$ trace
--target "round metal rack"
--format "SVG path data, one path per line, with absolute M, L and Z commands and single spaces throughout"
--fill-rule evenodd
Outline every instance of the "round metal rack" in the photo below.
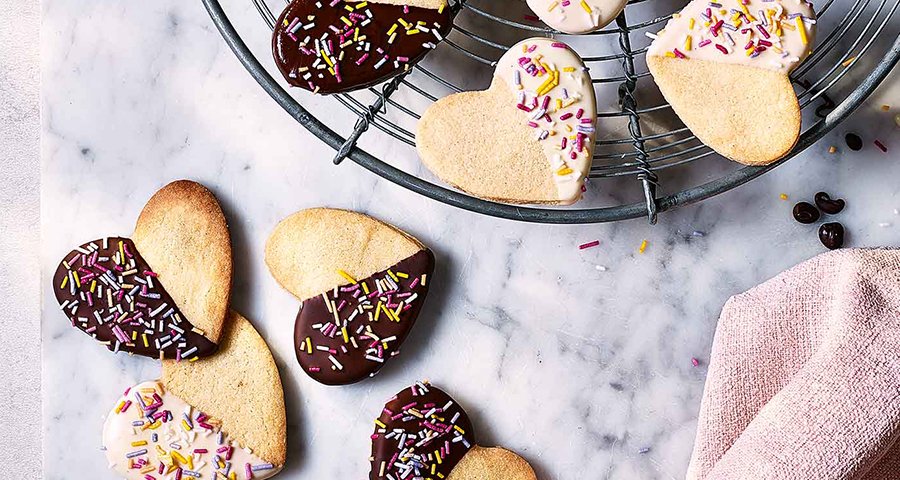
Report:
M 815 5 L 819 20 L 814 52 L 791 74 L 804 114 L 805 129 L 794 149 L 782 160 L 763 167 L 733 167 L 711 179 L 680 185 L 675 193 L 661 194 L 663 179 L 676 177 L 678 169 L 702 169 L 718 157 L 675 118 L 648 74 L 643 57 L 649 41 L 644 34 L 656 32 L 686 0 L 667 7 L 656 4 L 665 0 L 631 0 L 614 23 L 595 33 L 570 37 L 523 16 L 519 20 L 497 10 L 497 0 L 449 0 L 456 13 L 453 31 L 438 49 L 411 70 L 376 87 L 332 97 L 359 117 L 348 136 L 342 137 L 299 103 L 306 91 L 292 96 L 263 64 L 277 72 L 270 57 L 258 60 L 231 22 L 219 0 L 202 0 L 216 27 L 234 53 L 259 84 L 293 118 L 336 151 L 335 164 L 347 158 L 386 179 L 425 196 L 464 209 L 499 217 L 540 223 L 596 223 L 643 217 L 655 224 L 658 213 L 694 203 L 735 188 L 775 168 L 816 142 L 857 108 L 887 76 L 900 59 L 899 23 L 893 20 L 900 0 L 823 0 Z M 425 179 L 374 156 L 356 145 L 362 135 L 373 128 L 410 147 L 415 147 L 414 125 L 426 105 L 445 95 L 469 89 L 440 69 L 440 64 L 469 64 L 466 68 L 485 68 L 488 80 L 495 61 L 517 40 L 531 36 L 554 36 L 572 43 L 590 67 L 595 88 L 614 88 L 615 108 L 598 104 L 598 129 L 621 134 L 598 138 L 589 180 L 593 187 L 602 180 L 633 179 L 638 181 L 616 185 L 620 189 L 634 183 L 642 200 L 592 208 L 581 207 L 587 198 L 574 207 L 562 208 L 509 205 L 476 198 Z M 279 8 L 273 8 L 264 0 L 250 0 L 268 26 L 274 28 Z M 252 45 L 269 44 L 270 38 L 252 38 Z

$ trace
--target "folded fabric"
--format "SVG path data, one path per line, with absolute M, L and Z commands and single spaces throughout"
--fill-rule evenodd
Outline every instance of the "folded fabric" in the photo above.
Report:
M 900 286 L 900 249 L 845 249 L 819 255 L 732 299 L 724 306 L 714 339 L 708 376 L 701 407 L 695 446 L 687 476 L 689 480 L 752 479 L 830 480 L 845 479 L 881 480 L 900 479 Z

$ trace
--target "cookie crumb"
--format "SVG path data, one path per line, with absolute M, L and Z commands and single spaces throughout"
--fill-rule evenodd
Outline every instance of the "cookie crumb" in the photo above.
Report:
M 829 147 L 828 152 L 828 153 L 833 154 L 837 152 L 837 148 L 833 145 Z
M 842 64 L 843 67 L 847 67 L 851 65 L 856 59 L 856 55 L 845 60 Z
M 890 105 L 884 104 L 882 105 L 881 106 L 881 110 L 884 111 L 890 111 L 891 107 Z

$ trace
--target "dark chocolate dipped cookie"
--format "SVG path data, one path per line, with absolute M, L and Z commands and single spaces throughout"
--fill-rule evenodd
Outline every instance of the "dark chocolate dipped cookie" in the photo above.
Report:
M 340 385 L 354 383 L 374 375 L 391 358 L 395 356 L 414 325 L 427 295 L 435 265 L 434 255 L 418 241 L 393 227 L 358 213 L 334 209 L 318 208 L 299 212 L 280 222 L 266 244 L 266 261 L 271 273 L 282 286 L 302 301 L 294 326 L 295 353 L 299 364 L 310 377 L 323 384 Z
M 442 0 L 381 0 L 359 1 L 329 0 L 294 0 L 286 8 L 278 20 L 273 35 L 273 55 L 279 69 L 290 84 L 316 93 L 327 94 L 351 91 L 377 84 L 406 71 L 440 43 L 452 28 L 451 8 Z
M 484 448 L 477 445 L 474 427 L 464 409 L 446 393 L 424 381 L 404 389 L 387 402 L 375 422 L 375 429 L 372 435 L 372 451 L 369 480 L 425 479 L 430 480 L 448 479 L 453 480 L 535 480 L 535 474 L 529 463 L 513 452 L 499 447 Z
M 186 319 L 156 274 L 139 253 L 129 238 L 111 237 L 84 244 L 72 251 L 58 267 L 53 280 L 55 294 L 61 308 L 69 317 L 73 325 L 107 346 L 112 352 L 125 351 L 149 357 L 159 357 L 161 352 L 167 359 L 208 355 L 215 351 L 216 345 Z
M 76 248 L 63 258 L 53 277 L 53 290 L 61 309 L 68 317 L 72 325 L 90 335 L 114 352 L 122 351 L 154 358 L 193 359 L 214 353 L 225 321 L 229 301 L 232 266 L 230 241 L 224 217 L 214 196 L 204 186 L 188 181 L 178 181 L 168 185 L 154 195 L 141 213 L 132 238 L 110 237 L 86 243 Z

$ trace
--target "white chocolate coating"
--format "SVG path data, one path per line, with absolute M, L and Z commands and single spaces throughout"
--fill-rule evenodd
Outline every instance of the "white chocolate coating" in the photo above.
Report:
M 581 198 L 584 181 L 590 169 L 596 135 L 596 99 L 591 79 L 580 57 L 564 43 L 549 38 L 532 38 L 514 45 L 499 61 L 495 71 L 495 78 L 501 78 L 516 94 L 522 120 L 535 130 L 535 140 L 540 142 L 552 170 L 561 204 L 571 204 Z
M 537 16 L 549 26 L 562 32 L 572 34 L 583 34 L 598 30 L 613 21 L 625 7 L 627 0 L 527 0 L 528 5 Z
M 722 63 L 745 65 L 789 73 L 804 59 L 808 56 L 815 38 L 815 15 L 812 5 L 802 0 L 720 0 L 713 2 L 706 0 L 693 0 L 678 14 L 668 21 L 664 29 L 657 34 L 648 51 L 648 55 L 707 60 Z
M 229 479 L 244 480 L 248 478 L 246 471 L 249 464 L 254 479 L 267 479 L 278 473 L 281 467 L 268 464 L 247 449 L 228 439 L 215 423 L 178 397 L 167 392 L 159 382 L 149 381 L 131 387 L 118 401 L 107 417 L 103 429 L 103 443 L 109 463 L 122 477 L 131 480 L 145 480 L 147 474 L 158 480 L 179 478 L 184 479 L 196 478 L 205 479 L 220 478 L 215 472 L 223 473 Z M 162 415 L 168 416 L 167 411 L 172 416 L 164 423 Z M 146 415 L 158 415 L 160 418 L 147 418 Z M 146 405 L 154 407 L 145 410 Z

